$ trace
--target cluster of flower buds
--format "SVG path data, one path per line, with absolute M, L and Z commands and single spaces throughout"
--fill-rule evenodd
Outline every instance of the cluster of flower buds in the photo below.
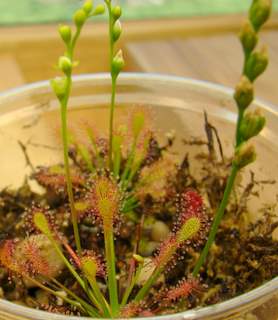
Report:
M 111 49 L 112 58 L 111 65 L 111 75 L 113 79 L 116 79 L 123 68 L 125 63 L 124 60 L 122 50 L 119 50 L 114 56 L 114 46 L 115 44 L 119 39 L 122 33 L 122 28 L 120 20 L 122 13 L 121 7 L 119 5 L 115 6 L 112 5 L 111 0 L 105 0 L 106 3 L 108 8 L 110 21 L 110 39 L 112 48 Z
M 76 27 L 76 31 L 74 35 L 70 26 L 68 25 L 61 25 L 59 28 L 59 33 L 66 47 L 66 54 L 60 57 L 58 63 L 58 69 L 63 72 L 66 78 L 58 78 L 51 80 L 51 85 L 58 99 L 61 101 L 65 98 L 67 91 L 68 83 L 67 78 L 71 77 L 73 67 L 77 66 L 78 62 L 73 60 L 73 51 L 82 28 L 85 23 L 90 17 L 100 15 L 105 12 L 105 8 L 103 4 L 100 4 L 95 7 L 93 5 L 92 0 L 86 0 L 82 7 L 75 12 L 73 16 L 73 21 Z
M 261 28 L 266 22 L 270 16 L 272 4 L 272 0 L 253 0 L 249 13 L 249 20 L 242 27 L 239 36 L 245 55 L 244 72 L 235 90 L 234 97 L 241 115 L 239 119 L 237 134 L 237 139 L 234 163 L 240 169 L 252 162 L 256 159 L 255 149 L 248 140 L 253 137 L 258 135 L 262 130 L 265 125 L 265 118 L 258 110 L 245 114 L 246 109 L 250 106 L 254 98 L 254 93 L 253 82 L 266 70 L 268 63 L 268 57 L 267 48 L 264 46 L 259 49 L 256 49 L 258 41 L 258 34 Z

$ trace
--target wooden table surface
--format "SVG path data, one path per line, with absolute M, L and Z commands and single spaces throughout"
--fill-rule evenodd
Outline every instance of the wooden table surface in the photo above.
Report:
M 240 72 L 242 61 L 242 52 L 236 36 L 244 17 L 231 15 L 225 17 L 221 16 L 170 20 L 144 21 L 136 21 L 124 22 L 124 30 L 121 45 L 124 49 L 126 61 L 126 71 L 137 71 L 167 73 L 207 80 L 232 86 L 237 82 Z M 63 54 L 63 46 L 57 34 L 57 26 L 51 25 L 0 28 L 0 91 L 31 82 L 48 79 L 57 75 L 55 64 L 59 55 Z M 108 70 L 107 39 L 107 26 L 101 23 L 89 25 L 85 28 L 83 36 L 80 40 L 77 52 L 77 59 L 81 61 L 80 66 L 76 69 L 76 73 L 101 72 Z M 278 45 L 278 15 L 275 13 L 263 32 L 263 41 L 269 45 L 271 60 L 270 66 L 266 74 L 257 82 L 257 92 L 259 96 L 272 102 L 278 104 L 278 90 L 276 90 L 278 63 L 277 49 Z

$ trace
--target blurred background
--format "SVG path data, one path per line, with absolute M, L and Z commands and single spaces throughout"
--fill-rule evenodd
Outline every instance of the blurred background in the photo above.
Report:
M 236 35 L 247 13 L 251 0 L 114 0 L 123 7 L 123 27 L 124 31 L 120 45 L 124 50 L 126 65 L 125 71 L 155 72 L 186 76 L 215 82 L 230 86 L 234 86 L 238 79 L 241 70 L 242 54 Z M 48 79 L 56 75 L 55 64 L 59 55 L 63 54 L 63 46 L 57 33 L 57 24 L 70 21 L 73 11 L 83 2 L 79 0 L 0 0 L 0 91 L 31 82 Z M 102 17 L 93 21 L 85 27 L 77 52 L 77 59 L 81 60 L 80 66 L 76 70 L 76 74 L 108 71 L 108 47 L 106 18 Z M 257 83 L 257 91 L 259 96 L 278 105 L 278 90 L 275 90 L 278 82 L 278 0 L 273 0 L 273 13 L 271 21 L 267 24 L 262 34 L 263 42 L 268 44 L 271 62 L 268 71 Z M 95 0 L 96 4 L 102 1 Z

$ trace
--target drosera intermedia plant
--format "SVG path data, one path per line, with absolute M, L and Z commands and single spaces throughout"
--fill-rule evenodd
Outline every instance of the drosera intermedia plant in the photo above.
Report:
M 116 125 L 115 120 L 117 79 L 124 66 L 122 51 L 116 51 L 115 47 L 122 31 L 120 20 L 122 8 L 109 0 L 104 0 L 103 4 L 94 7 L 92 1 L 86 1 L 73 17 L 75 32 L 67 25 L 59 26 L 59 33 L 65 45 L 65 54 L 58 59 L 58 69 L 63 73 L 62 77 L 52 80 L 51 84 L 60 104 L 64 164 L 40 169 L 34 174 L 34 178 L 43 186 L 59 195 L 62 204 L 55 210 L 44 205 L 34 204 L 24 215 L 26 238 L 19 240 L 5 240 L 0 248 L 0 260 L 2 265 L 14 275 L 63 300 L 65 304 L 65 313 L 74 314 L 96 318 L 126 318 L 140 316 L 149 316 L 174 312 L 188 306 L 189 297 L 201 295 L 205 289 L 200 275 L 227 207 L 239 171 L 255 160 L 255 149 L 250 140 L 260 133 L 265 124 L 265 119 L 260 110 L 247 111 L 254 98 L 253 82 L 266 69 L 268 61 L 265 49 L 257 50 L 258 34 L 271 13 L 271 0 L 254 0 L 250 9 L 249 20 L 243 25 L 240 35 L 245 57 L 242 77 L 236 88 L 234 96 L 238 109 L 234 154 L 223 197 L 212 223 L 203 200 L 197 191 L 191 188 L 174 189 L 178 168 L 174 156 L 168 152 L 168 146 L 159 147 L 149 124 L 148 113 L 141 107 L 134 108 L 130 113 L 127 123 Z M 101 137 L 90 127 L 86 128 L 89 146 L 81 144 L 69 133 L 67 120 L 68 108 L 73 83 L 72 76 L 74 67 L 78 64 L 74 59 L 76 44 L 85 23 L 92 17 L 106 12 L 109 18 L 109 57 L 111 81 L 111 99 L 109 111 L 109 129 L 107 134 Z M 153 256 L 146 258 L 140 254 L 144 228 L 149 218 L 152 204 L 172 209 L 171 222 Z M 195 266 L 170 285 L 164 278 L 191 250 L 195 251 Z M 122 228 L 131 223 L 134 227 L 134 234 L 129 234 L 129 247 L 123 252 L 126 243 L 118 238 Z M 58 222 L 58 215 L 69 207 L 71 215 L 69 228 Z M 96 230 L 91 244 L 82 234 L 87 228 Z M 120 273 L 123 261 L 127 264 L 125 274 Z M 149 272 L 147 278 L 143 279 L 147 268 Z M 45 245 L 43 251 L 41 244 L 43 240 Z M 70 152 L 70 143 L 74 152 Z

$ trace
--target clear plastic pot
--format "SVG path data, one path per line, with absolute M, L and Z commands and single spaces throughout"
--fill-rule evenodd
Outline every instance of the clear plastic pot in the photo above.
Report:
M 236 119 L 236 108 L 232 99 L 232 90 L 221 86 L 191 79 L 149 74 L 122 74 L 118 82 L 117 114 L 122 114 L 129 105 L 148 105 L 154 112 L 153 121 L 160 134 L 175 129 L 177 136 L 176 150 L 181 153 L 186 151 L 179 138 L 193 136 L 204 137 L 203 121 L 203 113 L 206 109 L 210 120 L 218 130 L 223 142 L 224 149 L 227 154 L 231 153 Z M 52 164 L 62 159 L 59 132 L 60 122 L 58 104 L 52 92 L 48 82 L 39 82 L 0 94 L 0 129 L 1 175 L 0 188 L 8 186 L 14 188 L 19 187 L 30 172 L 29 159 L 33 166 Z M 246 313 L 250 312 L 257 315 L 258 319 L 267 320 L 277 320 L 278 314 L 278 276 L 276 278 L 249 292 L 225 302 L 205 308 L 196 309 L 173 315 L 149 318 L 174 320 L 189 319 L 236 319 L 240 317 L 244 318 Z M 108 74 L 99 74 L 75 77 L 73 93 L 70 101 L 69 116 L 69 126 L 73 128 L 81 128 L 83 122 L 92 122 L 98 128 L 107 130 L 107 118 L 110 95 L 110 80 Z M 257 100 L 252 107 L 262 107 L 267 119 L 267 127 L 256 141 L 258 161 L 249 168 L 255 171 L 258 179 L 278 179 L 277 157 L 278 153 L 278 108 Z M 73 320 L 78 318 L 53 314 L 24 307 L 4 300 L 0 300 L 0 319 L 7 320 L 29 319 L 36 320 Z M 251 207 L 255 217 L 258 203 L 270 203 L 275 201 L 276 191 L 274 185 L 267 187 L 261 192 L 260 199 L 252 202 Z M 28 160 L 23 152 L 22 145 L 27 148 Z M 246 319 L 252 319 L 249 314 Z

